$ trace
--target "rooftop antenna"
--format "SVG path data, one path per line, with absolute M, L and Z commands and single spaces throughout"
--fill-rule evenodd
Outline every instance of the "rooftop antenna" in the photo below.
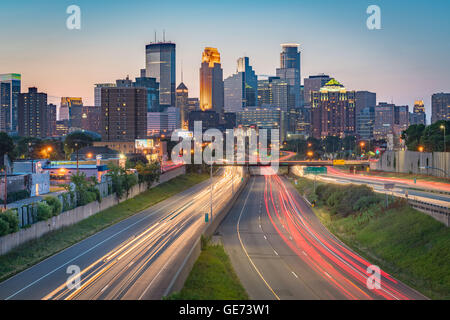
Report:
M 155 29 L 154 34 L 155 44 L 157 40 L 157 33 Z
M 183 82 L 183 60 L 181 60 L 181 82 Z
M 165 30 L 163 30 L 163 42 L 165 42 Z

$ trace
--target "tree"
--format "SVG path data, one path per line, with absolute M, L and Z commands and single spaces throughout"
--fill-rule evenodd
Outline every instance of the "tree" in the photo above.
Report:
M 421 137 L 422 137 L 425 130 L 426 126 L 422 124 L 418 124 L 420 125 L 412 125 L 406 130 L 402 132 L 401 138 L 406 141 L 405 142 L 408 149 L 408 150 L 412 150 L 414 151 L 418 150 L 418 148 L 420 144 Z
M 153 162 L 148 164 L 144 164 L 140 162 L 138 162 L 136 166 L 136 169 L 138 173 L 140 183 L 146 183 L 148 189 L 152 186 L 154 182 L 159 180 L 161 170 L 160 168 L 160 164 L 157 162 Z
M 92 146 L 94 140 L 89 134 L 79 131 L 77 131 L 66 136 L 66 138 L 64 142 L 64 150 L 67 158 L 68 158 L 76 151 L 80 149 L 88 146 Z
M 3 161 L 3 156 L 6 154 L 11 154 L 15 148 L 13 140 L 8 134 L 4 132 L 0 132 L 0 156 L 2 159 L 1 161 Z
M 109 169 L 108 175 L 111 177 L 112 186 L 112 190 L 116 195 L 120 199 L 123 195 L 125 191 L 128 197 L 128 195 L 131 188 L 138 183 L 138 179 L 135 173 L 128 173 L 127 170 L 114 164 L 108 165 Z

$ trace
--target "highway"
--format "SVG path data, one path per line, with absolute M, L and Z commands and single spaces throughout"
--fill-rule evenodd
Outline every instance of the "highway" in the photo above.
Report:
M 339 240 L 327 231 L 304 200 L 285 178 L 275 175 L 253 176 L 227 217 L 218 229 L 226 251 L 229 255 L 237 274 L 251 299 L 339 299 L 390 299 L 394 300 L 427 299 L 421 294 L 398 281 L 385 272 L 381 272 L 380 289 L 370 290 L 367 286 L 367 280 L 370 275 L 366 270 L 370 263 L 355 253 Z
M 80 299 L 84 300 L 97 299 L 115 300 L 120 299 L 161 299 L 190 248 L 206 227 L 205 216 L 210 207 L 210 184 L 208 180 L 100 232 L 22 272 L 0 284 L 0 299 L 36 300 L 41 299 Z M 221 175 L 214 178 L 214 212 L 218 211 L 232 197 L 231 169 L 222 170 Z M 81 273 L 79 287 L 69 288 L 66 283 L 71 274 L 66 273 L 69 266 L 78 266 Z M 241 181 L 239 175 L 234 175 L 235 191 Z
M 347 184 L 351 183 L 356 184 L 364 184 L 373 188 L 376 192 L 383 193 L 387 192 L 395 196 L 405 198 L 407 196 L 411 199 L 430 203 L 442 206 L 450 206 L 450 194 L 439 194 L 433 192 L 440 191 L 446 191 L 450 185 L 442 183 L 423 181 L 416 185 L 412 180 L 392 178 L 348 174 L 330 167 L 326 176 L 318 176 L 318 179 L 330 182 L 342 184 Z M 384 183 L 394 183 L 396 188 L 388 191 L 384 190 Z

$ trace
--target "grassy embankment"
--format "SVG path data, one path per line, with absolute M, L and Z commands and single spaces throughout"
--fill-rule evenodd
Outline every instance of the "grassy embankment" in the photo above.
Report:
M 222 245 L 212 244 L 208 241 L 202 240 L 202 251 L 187 279 L 183 289 L 179 293 L 175 293 L 166 298 L 168 300 L 248 300 L 249 298 L 246 292 L 236 274 L 232 266 L 231 262 Z
M 314 211 L 324 225 L 344 242 L 372 263 L 376 264 L 395 277 L 432 299 L 450 299 L 450 229 L 427 215 L 411 208 L 403 201 L 392 202 L 388 208 L 384 208 L 382 196 L 379 203 L 372 203 L 361 211 L 348 213 L 345 208 L 338 208 L 349 199 L 342 198 L 334 192 L 326 193 L 318 187 L 318 194 L 313 194 L 313 182 L 303 178 L 299 178 L 296 188 L 301 194 L 305 194 L 310 199 L 317 200 L 318 204 Z M 343 187 L 338 188 L 342 194 Z M 362 200 L 360 202 L 371 202 Z
M 63 228 L 45 235 L 38 239 L 29 242 L 0 257 L 0 281 L 4 280 L 9 277 L 33 265 L 58 252 L 63 250 L 80 241 L 114 224 L 150 207 L 209 178 L 209 174 L 187 174 L 173 179 L 149 190 L 135 197 L 96 214 L 71 226 Z

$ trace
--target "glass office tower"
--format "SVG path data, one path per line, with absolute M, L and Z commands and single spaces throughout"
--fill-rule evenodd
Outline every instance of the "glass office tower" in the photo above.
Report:
M 18 123 L 18 98 L 21 91 L 21 74 L 1 74 L 0 77 L 0 131 L 2 131 L 14 134 L 17 133 L 18 129 L 17 125 Z
M 146 46 L 146 77 L 155 78 L 159 85 L 159 104 L 163 107 L 176 107 L 176 101 L 176 44 L 169 42 L 155 42 Z

